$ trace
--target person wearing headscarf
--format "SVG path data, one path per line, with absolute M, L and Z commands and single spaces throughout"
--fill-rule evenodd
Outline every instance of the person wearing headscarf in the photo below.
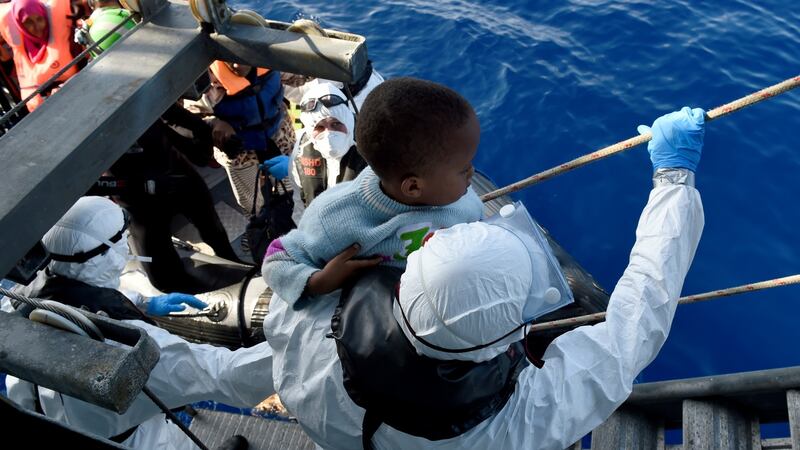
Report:
M 72 34 L 71 4 L 70 0 L 14 0 L 0 10 L 0 37 L 12 48 L 17 77 L 20 85 L 21 97 L 25 98 L 41 87 L 51 77 L 72 61 L 74 54 L 72 43 Z M 29 111 L 34 110 L 58 87 L 79 71 L 74 65 L 57 79 L 53 85 L 47 86 L 27 104 Z
M 300 104 L 301 112 L 300 117 L 303 127 L 298 134 L 298 138 L 289 163 L 292 177 L 294 204 L 293 221 L 298 224 L 304 210 L 321 192 L 341 182 L 353 180 L 367 164 L 356 150 L 354 134 L 355 130 L 355 116 L 347 105 L 346 98 L 340 89 L 329 83 L 320 83 L 311 88 L 304 96 Z

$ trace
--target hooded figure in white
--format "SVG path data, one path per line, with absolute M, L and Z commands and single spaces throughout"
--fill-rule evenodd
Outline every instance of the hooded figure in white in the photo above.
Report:
M 303 127 L 299 132 L 290 160 L 290 167 L 293 191 L 294 208 L 292 218 L 298 224 L 304 210 L 304 205 L 301 195 L 301 179 L 295 162 L 301 152 L 301 142 L 305 141 L 304 137 L 311 140 L 314 144 L 315 149 L 321 153 L 326 162 L 327 170 L 327 186 L 331 187 L 335 185 L 340 172 L 340 161 L 355 144 L 355 116 L 345 103 L 329 107 L 318 101 L 313 111 L 301 112 L 300 117 Z M 336 96 L 342 99 L 346 99 L 344 93 L 331 83 L 316 83 L 305 93 L 300 104 L 328 95 Z M 346 131 L 331 130 L 328 126 L 320 132 L 314 130 L 319 123 L 332 117 L 345 126 Z
M 45 235 L 41 240 L 49 252 L 64 255 L 71 255 L 89 251 L 103 244 L 108 246 L 109 250 L 82 263 L 51 261 L 48 267 L 51 272 L 95 286 L 116 289 L 120 286 L 120 277 L 129 258 L 128 231 L 124 231 L 120 239 L 113 243 L 108 240 L 126 227 L 123 209 L 104 197 L 82 197 Z
M 235 351 L 209 345 L 189 343 L 159 328 L 137 320 L 125 321 L 144 329 L 159 345 L 160 359 L 150 374 L 147 385 L 171 409 L 202 400 L 212 400 L 235 406 L 252 407 L 274 392 L 271 375 L 272 351 L 266 343 Z M 6 380 L 9 399 L 33 411 L 37 397 L 46 416 L 80 430 L 108 438 L 122 434 L 136 426 L 135 431 L 121 443 L 125 446 L 137 449 L 193 449 L 197 447 L 177 426 L 170 422 L 155 404 L 143 394 L 139 395 L 124 414 L 119 414 L 42 387 L 37 388 L 29 382 L 9 376 Z M 49 252 L 66 256 L 91 250 L 102 244 L 110 245 L 108 249 L 82 263 L 54 261 L 48 266 L 50 272 L 94 286 L 114 289 L 119 286 L 119 279 L 128 257 L 127 233 L 123 232 L 117 243 L 109 240 L 124 228 L 124 215 L 121 208 L 109 200 L 101 197 L 82 197 L 42 239 Z M 44 270 L 35 282 L 19 291 L 29 296 L 36 296 L 44 281 Z M 8 310 L 8 300 L 4 298 L 4 310 Z
M 703 138 L 703 112 L 698 110 L 667 115 L 660 123 L 670 134 L 653 126 L 653 139 L 648 147 L 655 170 L 654 187 L 639 220 L 629 264 L 611 295 L 605 322 L 572 330 L 555 339 L 544 352 L 542 369 L 529 365 L 519 374 L 515 391 L 502 408 L 495 414 L 457 437 L 434 441 L 401 432 L 383 423 L 371 439 L 375 449 L 560 449 L 568 447 L 603 422 L 630 395 L 634 378 L 654 359 L 668 334 L 686 274 L 694 256 L 704 223 L 701 199 L 693 184 Z M 537 292 L 543 279 L 536 274 L 541 268 L 515 235 L 502 228 L 484 223 L 473 223 L 440 230 L 421 249 L 411 254 L 399 288 L 399 301 L 415 334 L 435 345 L 455 350 L 489 343 L 520 325 L 529 292 Z M 269 312 L 280 327 L 269 332 L 287 347 L 274 346 L 276 354 L 296 355 L 292 367 L 297 379 L 281 388 L 280 394 L 301 399 L 302 411 L 291 411 L 314 441 L 324 449 L 360 448 L 364 410 L 353 403 L 343 385 L 342 369 L 333 343 L 326 336 L 336 302 L 314 302 L 287 315 L 280 305 Z M 395 308 L 395 317 L 417 352 L 438 359 L 460 358 L 482 362 L 506 350 L 511 342 L 522 338 L 522 331 L 487 347 L 458 356 L 429 348 L 411 334 Z M 689 135 L 694 142 L 678 142 Z

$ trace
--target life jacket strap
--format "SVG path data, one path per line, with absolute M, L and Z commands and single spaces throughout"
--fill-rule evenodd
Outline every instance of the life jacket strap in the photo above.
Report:
M 374 448 L 372 444 L 372 438 L 380 426 L 383 422 L 370 410 L 366 410 L 362 424 L 362 446 L 364 450 L 373 450 Z

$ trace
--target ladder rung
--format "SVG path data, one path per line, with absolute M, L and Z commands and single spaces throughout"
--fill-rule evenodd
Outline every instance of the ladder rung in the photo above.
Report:
M 800 450 L 800 391 L 796 390 L 789 390 L 786 392 L 787 400 L 787 405 L 790 430 L 790 437 L 791 449 Z
M 748 450 L 761 448 L 760 427 L 758 418 L 750 417 L 728 406 L 708 400 L 701 401 L 688 399 L 683 401 L 683 443 L 685 449 L 737 449 Z

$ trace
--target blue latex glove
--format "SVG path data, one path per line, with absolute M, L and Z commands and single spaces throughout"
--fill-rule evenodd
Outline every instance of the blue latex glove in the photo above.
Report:
M 651 128 L 641 124 L 637 129 L 640 134 L 651 132 L 653 137 L 648 144 L 648 149 L 654 169 L 667 168 L 684 168 L 695 172 L 700 159 L 704 136 L 704 119 L 705 113 L 703 109 L 685 107 L 678 111 L 670 113 L 656 119 Z
M 180 293 L 171 293 L 165 295 L 157 296 L 150 298 L 146 309 L 147 314 L 155 316 L 165 316 L 172 312 L 184 311 L 185 307 L 184 303 L 198 309 L 204 309 L 209 305 L 192 295 Z
M 267 169 L 271 175 L 277 179 L 282 179 L 288 177 L 288 171 L 289 157 L 284 155 L 280 155 L 272 158 L 262 163 L 261 167 Z

